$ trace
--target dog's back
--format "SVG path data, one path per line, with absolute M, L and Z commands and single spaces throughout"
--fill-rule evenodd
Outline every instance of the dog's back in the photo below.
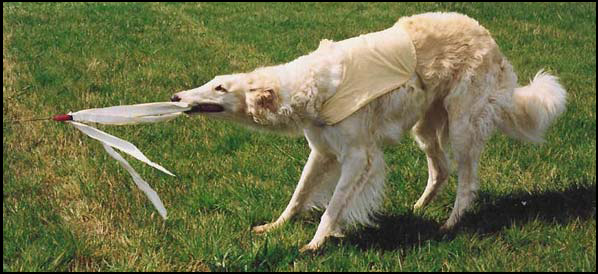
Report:
M 425 83 L 440 83 L 453 80 L 471 73 L 485 63 L 499 63 L 503 57 L 490 33 L 475 20 L 463 14 L 435 12 L 422 14 L 401 18 L 397 23 L 409 33 L 415 47 L 418 61 L 417 73 Z

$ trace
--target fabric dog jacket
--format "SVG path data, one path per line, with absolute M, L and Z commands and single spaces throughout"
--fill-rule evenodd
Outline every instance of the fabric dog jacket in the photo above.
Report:
M 416 62 L 416 56 L 415 49 L 408 33 L 396 25 L 385 30 L 367 34 L 337 42 L 326 40 L 321 41 L 320 46 L 330 45 L 341 50 L 344 56 L 343 61 L 343 73 L 342 80 L 336 92 L 328 99 L 324 103 L 320 112 L 320 116 L 326 124 L 331 125 L 338 123 L 359 109 L 378 97 L 399 87 L 412 78 L 415 72 Z

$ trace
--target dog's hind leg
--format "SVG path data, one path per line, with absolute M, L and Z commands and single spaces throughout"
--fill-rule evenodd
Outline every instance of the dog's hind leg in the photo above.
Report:
M 320 184 L 327 184 L 331 181 L 337 181 L 339 176 L 340 167 L 336 160 L 333 156 L 323 154 L 314 149 L 312 149 L 307 162 L 303 170 L 298 184 L 288 205 L 278 219 L 274 222 L 254 227 L 252 230 L 256 233 L 263 233 L 275 228 L 279 227 L 303 209 L 310 198 L 314 189 L 317 189 Z
M 441 230 L 449 230 L 456 226 L 463 215 L 476 198 L 479 188 L 478 165 L 483 148 L 486 142 L 495 129 L 495 112 L 490 93 L 495 90 L 493 74 L 480 74 L 468 81 L 463 81 L 452 96 L 448 95 L 445 101 L 449 115 L 449 137 L 452 150 L 458 166 L 458 187 L 453 209 L 449 218 L 441 228 Z
M 471 125 L 467 124 L 463 121 L 456 123 L 450 127 L 451 147 L 458 165 L 458 184 L 455 202 L 449 218 L 441 228 L 443 230 L 447 230 L 451 229 L 458 223 L 465 212 L 476 198 L 479 187 L 479 181 L 477 172 L 479 159 L 482 151 L 483 144 L 474 138 L 469 137 L 477 133 L 471 131 Z M 451 133 L 457 131 L 457 133 Z
M 449 175 L 449 171 L 446 156 L 442 146 L 442 142 L 448 139 L 448 122 L 447 113 L 441 100 L 432 104 L 421 120 L 413 127 L 412 132 L 421 149 L 426 153 L 428 166 L 428 171 L 429 175 L 426 187 L 423 193 L 414 206 L 414 209 L 419 209 L 425 207 L 437 194 L 441 188 L 446 182 Z

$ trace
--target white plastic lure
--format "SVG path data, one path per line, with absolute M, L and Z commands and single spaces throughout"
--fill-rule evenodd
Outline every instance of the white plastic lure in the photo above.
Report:
M 155 207 L 163 219 L 167 219 L 167 212 L 157 193 L 141 177 L 118 152 L 113 149 L 113 147 L 118 149 L 151 166 L 171 176 L 176 176 L 160 165 L 149 160 L 136 146 L 129 142 L 82 123 L 98 123 L 112 125 L 119 125 L 157 122 L 171 120 L 186 111 L 192 109 L 186 103 L 178 102 L 159 102 L 157 103 L 151 103 L 132 105 L 116 106 L 104 108 L 98 108 L 83 110 L 65 115 L 56 115 L 53 119 L 57 121 L 65 121 L 71 124 L 88 136 L 101 142 L 108 154 L 119 162 L 129 172 L 139 189 L 143 191 Z

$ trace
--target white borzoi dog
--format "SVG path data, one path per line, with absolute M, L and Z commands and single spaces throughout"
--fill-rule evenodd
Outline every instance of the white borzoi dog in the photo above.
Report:
M 445 151 L 449 143 L 457 163 L 458 187 L 453 209 L 442 229 L 452 229 L 474 200 L 479 187 L 477 171 L 480 157 L 484 145 L 496 128 L 510 136 L 528 142 L 541 142 L 548 127 L 565 109 L 566 92 L 555 77 L 540 71 L 528 86 L 518 87 L 516 73 L 487 30 L 469 17 L 455 13 L 428 13 L 402 18 L 397 22 L 409 35 L 414 47 L 417 60 L 413 78 L 401 86 L 377 98 L 334 125 L 323 123 L 320 114 L 321 107 L 336 91 L 343 79 L 343 55 L 333 46 L 321 46 L 313 52 L 283 65 L 259 68 L 252 72 L 218 76 L 201 87 L 176 93 L 171 100 L 186 102 L 194 107 L 187 114 L 198 113 L 211 117 L 227 119 L 250 127 L 284 133 L 303 133 L 309 143 L 311 151 L 296 188 L 287 207 L 276 221 L 252 228 L 254 232 L 263 233 L 282 225 L 298 212 L 316 207 L 325 209 L 314 237 L 301 251 L 315 250 L 321 247 L 327 237 L 342 235 L 343 229 L 356 224 L 372 224 L 372 216 L 381 206 L 385 176 L 385 166 L 381 144 L 397 142 L 409 129 L 427 156 L 429 175 L 426 188 L 413 208 L 424 208 L 436 195 L 449 176 L 449 170 Z M 376 75 L 361 75 L 375 79 Z

